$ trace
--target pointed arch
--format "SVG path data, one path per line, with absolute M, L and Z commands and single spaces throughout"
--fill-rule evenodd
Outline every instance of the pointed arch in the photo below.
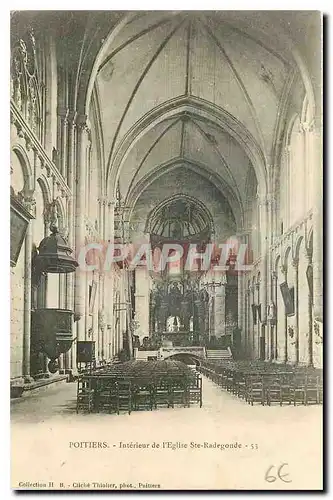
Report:
M 108 192 L 113 195 L 117 179 L 120 173 L 122 164 L 131 150 L 139 139 L 152 128 L 166 119 L 183 114 L 188 114 L 198 121 L 203 120 L 218 127 L 233 137 L 243 149 L 249 158 L 255 170 L 259 185 L 261 194 L 267 193 L 267 167 L 263 153 L 260 147 L 252 135 L 242 123 L 221 107 L 197 97 L 181 96 L 170 100 L 156 107 L 150 111 L 134 124 L 132 128 L 124 135 L 107 166 L 107 174 Z

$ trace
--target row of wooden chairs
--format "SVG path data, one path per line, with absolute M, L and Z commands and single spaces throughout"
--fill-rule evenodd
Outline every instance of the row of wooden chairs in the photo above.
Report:
M 173 407 L 176 405 L 189 406 L 194 403 L 198 403 L 202 408 L 202 381 L 201 377 L 198 373 L 197 376 L 187 379 L 175 379 L 169 378 L 156 381 L 150 381 L 146 379 L 117 379 L 105 377 L 81 377 L 78 379 L 77 392 L 77 413 L 81 410 L 85 412 L 100 411 L 114 412 L 118 414 L 122 411 L 126 411 L 130 414 L 132 411 L 146 409 L 152 410 L 162 406 Z
M 150 361 L 148 362 L 144 361 L 136 360 L 110 365 L 102 368 L 95 372 L 96 374 L 108 376 L 112 376 L 115 378 L 123 377 L 135 379 L 136 378 L 158 379 L 164 377 L 188 377 L 191 373 L 191 369 L 184 364 L 178 361 L 169 360 L 165 361 Z
M 256 372 L 236 371 L 228 369 L 220 370 L 220 374 L 210 368 L 201 367 L 201 372 L 222 388 L 234 394 L 243 399 L 252 405 L 256 403 L 271 405 L 277 402 L 281 406 L 284 404 L 302 404 L 306 405 L 311 404 L 322 404 L 323 398 L 323 386 L 322 377 L 316 373 L 298 372 L 282 372 L 279 368 L 276 373 L 267 371 L 263 372 Z

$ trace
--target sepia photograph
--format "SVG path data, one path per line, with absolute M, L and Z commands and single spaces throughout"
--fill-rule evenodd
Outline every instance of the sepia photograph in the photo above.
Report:
M 10 12 L 10 211 L 10 485 L 12 490 L 95 491 L 323 491 L 323 72 L 323 13 L 311 10 L 14 10 Z

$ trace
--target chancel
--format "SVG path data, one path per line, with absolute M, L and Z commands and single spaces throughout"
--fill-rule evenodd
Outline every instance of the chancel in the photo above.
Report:
M 72 382 L 77 411 L 129 413 L 135 410 L 204 404 L 204 384 L 214 384 L 250 404 L 322 403 L 323 323 L 322 256 L 322 128 L 320 39 L 310 35 L 320 29 L 320 18 L 309 12 L 256 12 L 72 11 L 14 11 L 11 18 L 11 364 L 11 393 L 14 398 L 39 386 L 59 383 L 59 392 Z M 145 248 L 135 261 L 132 249 Z

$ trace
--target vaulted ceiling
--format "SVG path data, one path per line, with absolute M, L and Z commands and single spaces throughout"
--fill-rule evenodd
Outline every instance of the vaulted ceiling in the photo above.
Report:
M 119 181 L 122 195 L 134 203 L 140 194 L 154 179 L 160 170 L 182 164 L 182 168 L 196 168 L 218 188 L 231 204 L 238 204 L 242 212 L 246 202 L 248 177 L 256 172 L 258 177 L 258 167 L 246 147 L 250 143 L 265 167 L 270 161 L 281 111 L 281 105 L 295 73 L 295 62 L 284 41 L 274 34 L 271 23 L 254 13 L 224 11 L 214 12 L 135 12 L 113 37 L 99 64 L 94 91 L 99 108 L 103 145 L 103 162 L 112 185 Z M 243 142 L 238 139 L 240 134 L 232 132 L 242 130 Z M 222 118 L 213 120 L 213 115 Z

